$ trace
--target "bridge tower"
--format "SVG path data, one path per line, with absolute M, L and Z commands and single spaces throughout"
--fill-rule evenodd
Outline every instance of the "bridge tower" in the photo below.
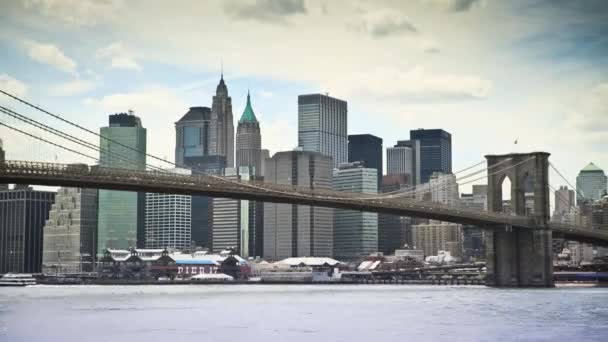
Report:
M 488 211 L 503 212 L 502 187 L 503 182 L 507 177 L 511 183 L 511 202 L 512 214 L 520 216 L 531 216 L 535 225 L 534 229 L 512 226 L 503 226 L 486 232 L 487 285 L 501 287 L 554 287 L 552 257 L 552 237 L 551 232 L 547 227 L 550 217 L 549 188 L 549 153 L 542 152 L 518 153 L 502 155 L 487 155 L 488 177 Z M 526 190 L 534 194 L 534 208 L 526 208 Z

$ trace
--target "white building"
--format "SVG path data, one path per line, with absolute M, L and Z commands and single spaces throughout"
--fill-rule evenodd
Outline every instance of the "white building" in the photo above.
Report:
M 456 181 L 456 176 L 453 174 L 445 174 L 436 172 L 431 175 L 429 182 L 431 197 L 432 201 L 454 206 L 458 205 L 459 201 L 459 195 L 458 184 Z
M 457 257 L 462 256 L 462 227 L 458 224 L 431 220 L 430 223 L 426 224 L 413 225 L 412 229 L 413 249 L 423 249 L 426 256 L 436 255 L 440 250 L 449 251 L 452 256 Z
M 146 208 L 145 225 L 146 235 L 145 244 L 146 248 L 165 248 L 181 250 L 191 248 L 191 196 L 186 195 L 151 193 L 146 193 Z M 182 174 L 190 174 L 190 170 L 180 169 L 172 169 L 171 172 Z

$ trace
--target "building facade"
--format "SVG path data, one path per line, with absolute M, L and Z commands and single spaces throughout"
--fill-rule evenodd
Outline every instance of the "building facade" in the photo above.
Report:
M 42 269 L 43 273 L 70 273 L 93 272 L 96 258 L 97 238 L 98 189 L 66 188 L 62 187 L 58 191 L 43 230 L 43 248 Z
M 322 257 L 331 257 L 333 253 L 333 209 L 301 205 L 264 203 L 264 258 L 276 260 L 291 257 L 309 256 Z M 309 189 L 331 189 L 333 162 L 331 157 L 323 155 L 317 152 L 294 150 L 295 151 L 278 152 L 271 158 L 266 160 L 265 173 L 265 182 L 301 187 Z
M 416 140 L 408 140 L 404 141 L 399 141 L 395 146 L 387 148 L 387 175 L 394 175 L 407 174 L 413 185 L 420 184 L 421 177 L 420 168 L 420 141 Z
M 453 174 L 444 174 L 436 172 L 431 175 L 431 177 L 429 180 L 429 187 L 432 201 L 435 202 L 446 204 L 450 206 L 457 206 L 459 203 L 459 195 L 458 184 L 456 180 L 456 176 Z
M 98 225 L 98 253 L 102 253 L 106 248 L 117 249 L 126 249 L 145 245 L 145 193 L 141 193 L 121 191 L 99 190 Z M 146 170 L 146 130 L 142 125 L 140 118 L 131 114 L 120 113 L 109 116 L 109 126 L 100 128 L 100 166 L 105 167 L 138 170 Z
M 249 257 L 262 256 L 263 232 L 261 228 L 263 224 L 263 204 L 254 201 L 223 198 L 213 198 L 212 207 L 212 240 L 213 252 L 218 253 L 227 249 L 235 249 L 244 257 Z M 255 179 L 254 171 L 252 167 L 242 166 L 237 169 L 233 168 L 226 168 L 223 176 L 229 179 L 246 181 Z
M 370 134 L 360 134 L 356 135 L 348 135 L 348 163 L 359 162 L 363 162 L 363 166 L 367 168 L 372 168 L 377 170 L 377 188 L 380 189 L 383 172 L 383 139 Z
M 192 217 L 192 196 L 173 194 L 146 193 L 146 208 L 145 225 L 146 233 L 145 248 L 156 249 L 169 249 L 186 250 L 192 247 L 191 229 L 192 225 L 191 221 Z M 173 169 L 171 172 L 182 174 L 191 174 L 190 170 L 180 169 Z
M 378 251 L 378 213 L 336 209 L 334 215 L 333 253 L 334 257 L 340 260 L 356 260 L 362 257 Z M 373 168 L 365 168 L 362 162 L 343 164 L 337 169 L 333 170 L 333 186 L 334 190 L 356 193 L 377 194 L 377 170 Z
M 561 217 L 567 216 L 575 205 L 575 190 L 570 189 L 566 186 L 560 186 L 560 188 L 555 191 L 555 208 L 552 219 L 555 221 L 561 221 Z
M 453 223 L 434 221 L 432 220 L 427 224 L 412 225 L 412 229 L 414 248 L 424 250 L 425 256 L 432 256 L 437 255 L 440 250 L 449 251 L 452 256 L 459 257 L 462 255 L 462 230 L 461 225 Z
M 216 89 L 216 95 L 212 97 L 211 120 L 209 144 L 211 155 L 216 155 L 225 156 L 226 160 L 226 167 L 234 167 L 234 126 L 231 97 L 228 94 L 228 90 L 222 75 L 219 83 Z
M 409 217 L 402 217 L 381 212 L 378 216 L 378 250 L 386 255 L 393 254 L 395 250 L 401 248 L 407 244 L 411 247 L 411 225 L 412 219 Z M 384 176 L 382 180 L 382 186 L 379 192 L 386 193 L 393 192 L 402 190 L 409 191 L 411 186 L 411 179 L 409 174 L 393 174 Z
M 261 168 L 262 160 L 261 135 L 260 126 L 251 105 L 250 95 L 248 92 L 246 106 L 241 117 L 238 122 L 236 140 L 236 167 L 245 166 L 252 168 L 252 170 L 255 176 L 261 176 L 262 166 Z
M 0 140 L 0 162 L 4 161 L 5 159 L 5 152 L 3 148 L 3 143 L 1 138 Z M 0 184 L 0 191 L 9 189 L 8 188 L 8 184 Z
M 419 129 L 410 131 L 410 140 L 418 140 L 420 143 L 420 175 L 421 173 L 420 183 L 427 183 L 434 172 L 448 173 L 452 173 L 452 151 L 451 134 L 441 129 Z
M 594 163 L 590 163 L 580 171 L 577 177 L 577 201 L 579 205 L 585 201 L 594 201 L 599 200 L 605 192 L 606 194 L 608 181 L 606 175 L 602 169 L 598 167 Z
M 333 158 L 333 167 L 337 168 L 340 164 L 348 162 L 347 108 L 347 102 L 342 100 L 325 95 L 320 94 L 298 95 L 298 146 L 306 151 L 318 152 L 325 156 L 329 156 Z
M 15 189 L 0 191 L 0 274 L 9 272 L 18 273 L 41 273 L 43 246 L 43 229 L 55 197 L 55 192 L 38 191 L 26 186 L 21 186 Z

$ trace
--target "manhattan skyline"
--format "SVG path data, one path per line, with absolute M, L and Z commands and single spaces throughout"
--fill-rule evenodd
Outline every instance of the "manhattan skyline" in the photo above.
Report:
M 172 158 L 173 125 L 190 106 L 211 106 L 211 98 L 222 68 L 231 94 L 235 114 L 243 111 L 249 87 L 264 138 L 264 147 L 274 152 L 289 150 L 297 145 L 297 95 L 324 92 L 349 102 L 349 134 L 369 133 L 384 138 L 385 147 L 407 138 L 409 130 L 420 128 L 442 128 L 453 134 L 454 171 L 482 159 L 483 154 L 548 150 L 554 163 L 562 166 L 571 183 L 581 168 L 591 161 L 606 169 L 608 160 L 600 148 L 608 137 L 605 116 L 608 94 L 608 74 L 601 56 L 607 51 L 606 4 L 592 1 L 556 6 L 548 2 L 448 1 L 413 1 L 403 5 L 393 1 L 355 2 L 285 1 L 280 6 L 272 1 L 214 2 L 176 6 L 157 2 L 156 9 L 165 15 L 165 29 L 158 28 L 150 12 L 137 11 L 143 3 L 114 1 L 93 4 L 76 2 L 70 5 L 41 1 L 3 3 L 0 65 L 0 88 L 26 97 L 90 128 L 102 127 L 109 114 L 133 109 L 145 124 L 150 136 L 167 136 L 167 142 L 149 138 L 149 153 Z M 19 156 L 21 147 L 13 137 L 4 137 L 6 154 Z M 203 27 L 195 25 L 193 18 L 199 16 L 208 24 Z

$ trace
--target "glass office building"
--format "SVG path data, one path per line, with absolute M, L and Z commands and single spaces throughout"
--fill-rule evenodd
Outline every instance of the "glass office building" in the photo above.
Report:
M 416 140 L 420 142 L 420 181 L 416 183 L 427 183 L 434 172 L 439 172 L 447 174 L 452 173 L 452 149 L 451 134 L 441 129 L 419 129 L 410 131 L 410 141 Z

